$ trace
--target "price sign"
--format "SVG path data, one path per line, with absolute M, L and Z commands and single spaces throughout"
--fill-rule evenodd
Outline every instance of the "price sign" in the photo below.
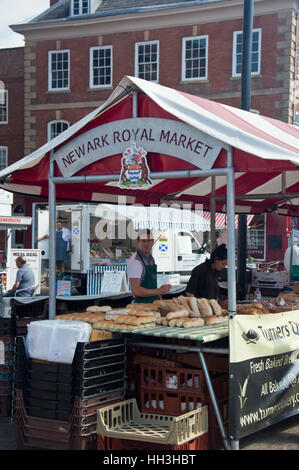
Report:
M 105 271 L 103 275 L 101 293 L 119 293 L 127 290 L 126 287 L 126 283 L 125 272 L 123 271 Z

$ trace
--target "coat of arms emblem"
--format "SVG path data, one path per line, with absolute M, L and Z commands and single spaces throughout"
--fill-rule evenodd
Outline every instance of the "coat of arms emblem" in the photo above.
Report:
M 121 171 L 118 185 L 120 188 L 133 189 L 146 189 L 152 185 L 152 181 L 150 177 L 150 171 L 148 167 L 146 156 L 147 152 L 141 147 L 137 148 L 135 142 L 131 142 L 131 146 L 123 152 L 123 156 L 121 160 Z

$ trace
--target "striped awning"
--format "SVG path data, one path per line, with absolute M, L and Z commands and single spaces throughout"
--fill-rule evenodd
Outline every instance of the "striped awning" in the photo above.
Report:
M 216 213 L 215 216 L 215 228 L 218 229 L 223 229 L 227 227 L 227 215 L 224 213 Z M 197 211 L 198 215 L 199 215 L 205 219 L 210 222 L 211 216 L 210 212 L 206 211 Z M 251 215 L 247 215 L 247 227 L 249 227 L 252 220 L 254 218 L 254 214 L 249 214 Z M 235 227 L 237 230 L 238 226 L 238 215 L 236 215 L 235 218 Z
M 101 204 L 97 209 L 97 216 L 111 221 L 120 220 L 129 220 L 133 222 L 134 229 L 141 229 L 176 230 L 184 230 L 200 232 L 201 231 L 210 231 L 210 223 L 208 219 L 200 214 L 192 211 L 175 208 L 164 207 L 140 206 L 112 205 L 114 204 Z
M 106 102 L 45 145 L 0 172 L 1 187 L 8 191 L 48 198 L 49 156 L 54 151 L 55 165 L 55 176 L 65 178 L 63 171 L 71 171 L 71 177 L 82 177 L 80 184 L 76 181 L 56 185 L 56 199 L 110 203 L 119 203 L 119 198 L 126 198 L 125 204 L 140 204 L 145 205 L 178 202 L 181 206 L 191 203 L 194 210 L 210 210 L 212 176 L 170 178 L 169 173 L 175 171 L 222 169 L 227 167 L 227 148 L 232 149 L 235 175 L 235 213 L 255 214 L 275 209 L 296 215 L 299 202 L 299 128 L 271 118 L 235 108 L 134 77 L 125 76 Z M 123 169 L 122 162 L 123 155 L 132 144 L 146 153 L 149 173 L 156 175 L 151 184 L 142 188 L 120 187 L 120 176 Z M 226 212 L 226 176 L 216 176 L 215 181 L 216 212 Z M 95 175 L 112 176 L 99 182 L 92 179 Z M 136 91 L 138 100 L 132 99 Z M 138 117 L 133 119 L 135 111 Z

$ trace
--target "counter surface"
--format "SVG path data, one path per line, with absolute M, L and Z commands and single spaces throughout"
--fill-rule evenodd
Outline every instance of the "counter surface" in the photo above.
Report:
M 203 343 L 213 341 L 228 336 L 228 324 L 216 324 L 212 325 L 205 325 L 200 327 L 192 328 L 166 327 L 159 326 L 147 328 L 137 328 L 133 330 L 113 329 L 105 329 L 108 331 L 124 333 L 131 333 L 140 335 L 145 336 L 152 336 L 162 338 L 167 338 L 186 339 L 198 341 L 203 342 Z

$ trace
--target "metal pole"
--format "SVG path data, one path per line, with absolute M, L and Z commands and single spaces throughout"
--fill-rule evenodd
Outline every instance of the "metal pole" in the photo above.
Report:
M 49 174 L 49 319 L 54 319 L 56 312 L 56 187 L 53 181 L 54 171 L 54 165 L 53 152 L 52 150 L 50 155 Z
M 218 168 L 220 169 L 200 170 L 180 170 L 176 171 L 156 172 L 151 173 L 151 179 L 167 179 L 190 178 L 199 177 L 222 176 L 226 176 L 228 172 L 226 168 Z M 119 174 L 108 174 L 106 175 L 80 176 L 60 177 L 56 177 L 52 178 L 53 183 L 58 184 L 88 183 L 102 182 L 113 181 L 118 181 L 119 177 Z
M 243 25 L 243 38 L 242 61 L 242 82 L 241 105 L 241 109 L 249 111 L 250 110 L 251 92 L 251 66 L 252 44 L 253 20 L 254 0 L 244 0 Z
M 207 386 L 209 391 L 209 393 L 212 403 L 220 431 L 222 437 L 224 442 L 224 446 L 226 450 L 231 450 L 230 444 L 226 434 L 224 426 L 221 415 L 219 409 L 217 401 L 213 388 L 208 370 L 205 360 L 204 356 L 202 352 L 198 352 L 198 354 L 205 377 Z
M 227 245 L 228 255 L 228 266 L 227 270 L 228 274 L 228 311 L 229 315 L 235 315 L 236 311 L 236 281 L 235 258 L 235 211 L 234 206 L 235 200 L 234 177 L 234 172 L 232 154 L 232 150 L 230 147 L 227 151 L 227 166 L 229 171 L 227 178 L 227 223 L 228 241 Z
M 253 16 L 254 0 L 244 0 L 243 27 L 243 38 L 242 61 L 242 81 L 241 104 L 241 109 L 250 111 L 251 99 L 251 67 L 252 45 L 253 23 Z M 246 294 L 246 269 L 247 247 L 247 218 L 245 214 L 238 215 L 238 283 L 240 294 L 240 299 L 244 301 Z
M 215 176 L 212 176 L 212 194 L 210 202 L 210 250 L 211 254 L 212 252 L 215 248 L 216 244 L 216 240 L 215 221 L 215 206 L 216 208 L 215 199 Z

